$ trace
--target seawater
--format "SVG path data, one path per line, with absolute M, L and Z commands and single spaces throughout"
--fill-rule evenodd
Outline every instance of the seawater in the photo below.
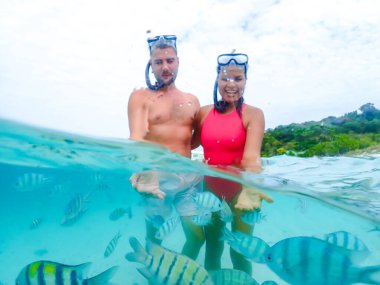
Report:
M 29 263 L 38 260 L 48 260 L 73 265 L 92 261 L 88 276 L 93 276 L 116 264 L 119 268 L 113 279 L 113 284 L 147 284 L 146 280 L 135 269 L 143 266 L 125 259 L 125 254 L 132 251 L 128 241 L 129 237 L 134 236 L 143 243 L 145 239 L 145 217 L 142 197 L 131 188 L 129 178 L 133 173 L 153 169 L 181 173 L 196 173 L 226 178 L 259 188 L 275 200 L 272 204 L 263 203 L 262 210 L 263 220 L 255 226 L 254 234 L 272 245 L 285 238 L 299 236 L 312 236 L 319 237 L 331 232 L 344 230 L 360 238 L 372 253 L 360 266 L 380 265 L 380 157 L 347 157 L 301 158 L 283 156 L 263 158 L 263 172 L 259 174 L 242 173 L 237 176 L 215 171 L 202 163 L 182 157 L 157 146 L 123 140 L 88 137 L 39 128 L 5 120 L 0 120 L 0 284 L 15 284 L 15 279 L 22 268 Z M 72 199 L 78 195 L 87 195 L 83 205 L 83 214 L 69 224 L 62 224 L 65 210 Z M 270 279 L 281 284 L 288 284 L 263 264 L 253 263 L 253 277 L 260 283 Z M 179 225 L 163 242 L 163 246 L 180 252 L 185 240 L 182 229 Z M 121 236 L 114 250 L 107 258 L 104 253 L 111 239 L 120 232 Z M 229 256 L 229 246 L 225 245 L 222 263 L 223 268 L 232 268 Z M 110 215 L 118 208 L 131 210 L 117 219 L 111 219 Z M 204 264 L 204 246 L 196 262 Z

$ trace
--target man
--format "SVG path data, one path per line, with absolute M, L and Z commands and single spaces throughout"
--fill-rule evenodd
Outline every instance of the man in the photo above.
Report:
M 176 87 L 175 80 L 178 72 L 179 62 L 176 45 L 176 36 L 163 35 L 148 39 L 150 58 L 146 71 L 146 80 L 148 88 L 134 90 L 130 96 L 128 106 L 128 115 L 131 140 L 143 141 L 160 144 L 170 150 L 186 157 L 191 157 L 191 141 L 196 113 L 200 107 L 198 99 L 192 94 L 183 92 Z M 204 241 L 202 228 L 192 223 L 191 216 L 197 213 L 191 197 L 191 192 L 197 190 L 201 180 L 200 176 L 189 176 L 173 175 L 173 180 L 177 179 L 179 184 L 187 184 L 175 197 L 171 197 L 175 207 L 180 216 L 186 238 L 186 242 L 183 248 L 182 253 L 195 260 Z M 148 238 L 156 242 L 161 243 L 155 237 L 156 229 L 148 217 L 161 216 L 165 217 L 171 213 L 167 203 L 169 199 L 160 186 L 160 173 L 155 171 L 142 172 L 131 176 L 130 180 L 132 184 L 139 192 L 148 194 L 155 197 L 148 199 L 148 206 L 147 233 Z M 149 71 L 150 67 L 157 82 L 153 86 L 149 78 Z

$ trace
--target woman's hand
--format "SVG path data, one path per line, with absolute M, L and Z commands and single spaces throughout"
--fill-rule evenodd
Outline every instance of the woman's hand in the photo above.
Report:
M 269 203 L 273 203 L 273 199 L 268 196 L 264 193 L 257 189 L 252 188 L 248 188 L 243 186 L 243 188 L 238 197 L 235 206 L 235 208 L 246 211 L 250 211 L 258 209 L 260 209 L 262 200 L 264 200 Z

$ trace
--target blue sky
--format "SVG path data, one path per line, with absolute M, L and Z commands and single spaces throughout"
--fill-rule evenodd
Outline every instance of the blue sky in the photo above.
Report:
M 180 60 L 180 69 L 176 83 L 178 88 L 195 94 L 203 105 L 212 103 L 212 95 L 217 55 L 234 50 L 248 54 L 251 60 L 245 97 L 246 102 L 264 109 L 267 129 L 280 125 L 321 119 L 330 115 L 340 116 L 370 102 L 380 109 L 380 0 L 340 0 L 293 0 L 275 1 L 239 0 L 235 1 L 219 0 L 170 0 L 154 1 L 140 0 L 132 5 L 122 0 L 63 1 L 45 0 L 11 0 L 0 3 L 0 117 L 6 118 L 70 132 L 105 137 L 127 138 L 129 134 L 127 112 L 127 102 L 132 89 L 145 86 L 144 71 L 148 56 L 146 38 L 151 35 L 174 34 L 178 36 L 178 49 Z

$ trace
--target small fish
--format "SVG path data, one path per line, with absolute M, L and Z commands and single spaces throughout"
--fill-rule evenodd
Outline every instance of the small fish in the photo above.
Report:
M 209 225 L 212 221 L 212 213 L 210 212 L 205 212 L 198 215 L 193 216 L 192 219 L 192 220 L 196 225 L 203 226 Z
M 86 263 L 78 265 L 68 265 L 50 261 L 36 261 L 24 267 L 19 274 L 16 280 L 16 285 L 27 285 L 31 284 L 40 285 L 46 285 L 69 284 L 67 285 L 82 284 L 103 285 L 110 284 L 109 282 L 118 267 L 112 267 L 101 273 L 88 279 L 83 276 L 88 269 L 91 263 Z
M 114 251 L 116 247 L 121 236 L 122 236 L 120 232 L 118 232 L 110 241 L 107 246 L 104 252 L 104 257 L 106 258 L 110 256 Z
M 105 179 L 104 175 L 100 174 L 102 173 L 94 172 L 96 173 L 91 174 L 89 180 L 89 184 L 96 187 L 98 185 L 101 183 L 103 183 Z
M 87 210 L 87 204 L 89 199 L 90 193 L 86 194 L 79 193 L 71 199 L 68 203 L 65 208 L 64 215 L 64 217 L 61 222 L 62 225 L 70 225 L 77 221 Z
M 65 193 L 66 193 L 68 189 L 67 188 L 65 185 L 61 184 L 56 184 L 58 185 L 54 185 L 50 190 L 49 188 L 48 194 L 50 198 L 55 198 L 61 196 Z
M 260 283 L 259 283 L 248 274 L 245 272 L 240 270 L 230 269 L 219 269 L 221 270 L 211 271 L 210 274 L 215 285 L 216 284 L 220 284 L 243 285 L 260 285 Z
M 20 192 L 28 192 L 37 190 L 42 188 L 48 184 L 51 180 L 51 178 L 44 174 L 38 173 L 26 173 L 24 174 L 19 176 L 14 186 L 15 189 Z
M 40 218 L 35 218 L 35 220 L 34 218 L 30 224 L 29 228 L 32 230 L 37 229 L 40 225 L 42 221 L 42 219 Z
M 145 250 L 135 237 L 131 237 L 129 241 L 132 248 L 133 248 L 134 252 L 129 253 L 124 257 L 129 261 L 134 262 L 138 262 L 145 265 L 145 267 L 136 269 L 153 284 L 168 285 L 174 284 L 189 285 L 213 285 L 211 277 L 203 267 L 188 257 L 162 247 L 148 240 L 146 246 L 147 250 Z
M 272 280 L 268 280 L 264 281 L 261 285 L 277 285 L 279 284 Z
M 225 226 L 223 233 L 222 241 L 224 240 L 236 251 L 240 253 L 249 259 L 255 262 L 260 263 L 265 263 L 265 252 L 269 249 L 269 245 L 263 240 L 257 237 L 239 232 L 230 232 Z
M 226 223 L 232 222 L 233 218 L 233 215 L 230 207 L 227 202 L 226 202 L 224 198 L 222 201 L 222 207 L 219 214 L 222 221 Z
M 380 227 L 379 226 L 375 226 L 375 227 L 367 231 L 370 232 L 377 232 L 375 231 L 380 232 Z
M 380 284 L 380 265 L 367 267 L 357 267 L 352 264 L 351 257 L 349 252 L 340 250 L 338 247 L 324 240 L 312 237 L 294 237 L 281 240 L 268 249 L 265 254 L 265 258 L 267 266 L 280 277 L 287 282 L 293 285 L 313 285 L 317 284 L 332 285 L 340 284 L 345 285 L 356 283 L 375 284 Z
M 220 200 L 217 196 L 210 192 L 203 192 L 201 193 L 197 193 L 193 198 L 194 201 L 200 209 L 209 211 L 214 212 L 221 210 L 222 206 L 222 202 Z
M 151 216 L 149 216 L 145 219 L 155 228 L 158 229 L 165 221 L 165 219 L 160 215 L 155 215 Z
M 178 216 L 176 216 L 174 217 L 169 219 L 164 222 L 158 229 L 157 233 L 155 234 L 155 238 L 162 240 L 163 239 L 169 234 L 172 232 L 173 232 L 180 220 Z
M 109 219 L 113 221 L 115 221 L 119 219 L 127 213 L 127 210 L 123 208 L 115 208 L 117 209 L 113 210 L 109 216 Z
M 241 220 L 246 223 L 252 225 L 254 225 L 258 223 L 262 223 L 260 222 L 265 219 L 265 215 L 264 217 L 261 212 L 262 211 L 256 210 L 252 211 L 248 211 L 244 213 L 241 217 Z
M 48 250 L 46 249 L 38 249 L 40 250 L 35 250 L 33 253 L 38 256 L 42 256 L 48 253 Z
M 127 209 L 127 212 L 128 218 L 131 219 L 133 217 L 132 208 L 130 205 L 129 207 L 127 207 L 126 211 Z

